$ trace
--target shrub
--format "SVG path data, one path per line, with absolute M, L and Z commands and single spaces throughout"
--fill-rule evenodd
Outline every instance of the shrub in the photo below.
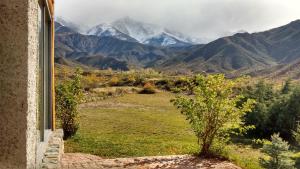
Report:
M 267 154 L 271 158 L 267 159 L 262 158 L 260 159 L 260 163 L 264 168 L 271 169 L 294 169 L 295 162 L 291 158 L 291 153 L 289 150 L 289 144 L 286 142 L 282 140 L 283 139 L 279 137 L 279 134 L 273 134 L 271 138 L 271 144 L 270 142 L 266 142 L 263 147 L 263 152 Z
M 145 84 L 142 91 L 140 91 L 140 94 L 152 94 L 156 93 L 156 91 L 154 85 L 152 85 L 152 84 L 148 82 L 146 83 Z
M 177 108 L 181 109 L 181 113 L 185 115 L 195 133 L 196 137 L 198 138 L 198 142 L 201 146 L 200 155 L 207 156 L 211 154 L 210 149 L 213 143 L 217 143 L 220 145 L 222 140 L 227 141 L 230 133 L 237 128 L 241 131 L 245 131 L 248 127 L 244 126 L 241 118 L 246 112 L 251 111 L 252 106 L 254 103 L 254 101 L 249 99 L 240 106 L 238 108 L 237 103 L 243 97 L 240 95 L 233 95 L 233 89 L 236 84 L 233 80 L 227 80 L 224 75 L 211 75 L 205 76 L 201 75 L 197 75 L 195 81 L 196 83 L 191 84 L 194 95 L 194 97 L 183 96 L 179 95 L 172 101 Z
M 300 126 L 298 123 L 296 130 L 292 131 L 294 140 L 295 140 L 298 145 L 300 144 Z
M 120 81 L 118 77 L 115 76 L 111 78 L 110 83 L 111 86 L 117 86 Z
M 282 94 L 289 94 L 292 90 L 293 86 L 292 85 L 292 81 L 289 77 L 289 79 L 287 79 L 281 91 Z
M 82 99 L 81 77 L 79 68 L 78 70 L 77 68 L 75 75 L 72 80 L 65 81 L 60 84 L 56 86 L 56 104 L 57 116 L 61 123 L 64 133 L 64 139 L 66 139 L 74 135 L 77 131 L 79 127 L 78 118 L 78 105 Z
M 159 81 L 155 82 L 155 86 L 156 86 L 161 89 L 169 91 L 171 90 L 171 82 L 169 80 L 165 79 L 160 79 L 162 80 L 157 80 Z

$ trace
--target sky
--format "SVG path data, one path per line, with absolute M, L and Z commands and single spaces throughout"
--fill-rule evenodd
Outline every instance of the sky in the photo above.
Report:
M 178 31 L 190 36 L 209 39 L 215 39 L 224 36 L 230 35 L 236 32 L 245 31 L 252 33 L 266 30 L 283 25 L 300 18 L 300 0 L 56 0 L 56 16 L 61 17 L 64 19 L 85 27 L 91 27 L 101 23 L 108 23 L 127 16 L 136 20 L 159 25 L 172 30 Z

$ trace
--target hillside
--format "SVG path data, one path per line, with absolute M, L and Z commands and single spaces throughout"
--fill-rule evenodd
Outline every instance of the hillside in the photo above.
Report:
M 55 47 L 55 56 L 60 57 L 81 61 L 85 59 L 78 60 L 79 58 L 92 56 L 97 55 L 101 55 L 107 57 L 116 59 L 120 61 L 125 61 L 129 65 L 136 68 L 143 67 L 147 67 L 155 65 L 164 61 L 172 57 L 177 56 L 178 51 L 174 51 L 172 48 L 168 48 L 156 46 L 145 45 L 137 42 L 121 40 L 117 38 L 111 37 L 101 37 L 94 35 L 86 35 L 78 33 L 67 27 L 61 25 L 61 27 L 57 26 L 56 32 Z
M 102 66 L 98 67 L 94 65 L 103 65 L 112 58 L 121 62 L 126 62 L 129 68 L 144 68 L 149 67 L 168 72 L 195 72 L 218 73 L 224 73 L 228 75 L 233 75 L 248 74 L 257 76 L 261 75 L 264 76 L 268 72 L 272 73 L 282 71 L 281 75 L 285 76 L 283 68 L 292 67 L 295 77 L 298 78 L 297 74 L 300 70 L 297 66 L 293 66 L 300 57 L 300 20 L 296 20 L 286 25 L 263 32 L 253 33 L 238 33 L 232 36 L 223 37 L 204 45 L 189 45 L 185 44 L 179 45 L 177 44 L 184 43 L 173 39 L 177 46 L 173 46 L 161 45 L 164 43 L 170 43 L 170 41 L 164 41 L 165 34 L 148 39 L 148 42 L 142 43 L 132 37 L 132 31 L 127 30 L 128 34 L 122 32 L 115 32 L 114 37 L 107 33 L 107 36 L 91 35 L 81 34 L 67 27 L 61 25 L 56 28 L 56 57 L 62 57 L 87 64 L 85 57 L 90 57 L 100 55 L 104 57 L 98 58 L 88 59 L 89 65 L 99 68 L 105 68 Z M 114 61 L 111 66 L 117 69 L 119 64 Z M 116 35 L 121 36 L 123 40 L 115 36 Z M 91 63 L 96 61 L 97 64 Z M 109 59 L 102 59 L 105 57 Z
M 248 33 L 239 33 L 232 36 L 220 38 L 212 42 L 200 47 L 190 55 L 185 57 L 183 61 L 187 69 L 197 72 L 203 71 L 208 72 L 215 72 L 232 73 L 236 71 L 245 73 L 264 69 L 283 64 L 291 64 L 300 57 L 300 19 L 284 26 L 263 32 L 250 34 Z

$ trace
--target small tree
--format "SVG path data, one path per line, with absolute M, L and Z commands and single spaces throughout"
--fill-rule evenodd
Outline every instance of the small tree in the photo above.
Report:
M 81 77 L 81 73 L 79 69 L 77 69 L 75 74 L 72 80 L 65 81 L 60 84 L 56 86 L 56 104 L 57 116 L 61 123 L 64 133 L 64 139 L 68 138 L 74 135 L 77 131 L 79 127 L 78 118 L 78 110 L 77 108 L 82 98 Z
M 297 144 L 300 144 L 300 126 L 298 123 L 296 130 L 294 131 L 292 131 L 294 140 L 295 140 Z
M 242 97 L 241 95 L 234 95 L 233 88 L 237 85 L 236 81 L 226 79 L 223 75 L 211 75 L 205 76 L 201 75 L 197 75 L 195 79 L 191 84 L 194 96 L 190 97 L 184 96 L 179 96 L 175 98 L 172 102 L 176 105 L 187 118 L 198 139 L 198 142 L 201 146 L 200 155 L 205 156 L 209 155 L 211 146 L 215 140 L 227 140 L 223 138 L 228 138 L 228 135 L 232 130 L 237 128 L 242 129 L 247 129 L 247 127 L 243 127 L 243 123 L 241 119 L 247 111 L 251 111 L 252 106 L 254 103 L 254 101 L 249 99 L 240 106 L 236 106 Z
M 270 142 L 266 142 L 263 147 L 263 152 L 270 156 L 270 158 L 268 159 L 261 158 L 260 161 L 261 166 L 262 166 L 267 169 L 294 169 L 295 162 L 291 158 L 290 156 L 289 145 L 288 143 L 282 140 L 282 138 L 280 138 L 279 134 L 273 134 L 271 138 L 271 144 Z

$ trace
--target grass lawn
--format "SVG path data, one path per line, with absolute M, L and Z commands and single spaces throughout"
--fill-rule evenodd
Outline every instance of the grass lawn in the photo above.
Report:
M 121 97 L 111 98 L 101 101 L 93 103 L 89 103 L 80 109 L 80 129 L 74 137 L 65 142 L 65 148 L 67 152 L 82 152 L 97 155 L 104 157 L 119 157 L 144 156 L 161 155 L 182 154 L 193 153 L 197 152 L 196 138 L 185 119 L 175 107 L 170 103 L 170 99 L 175 96 L 169 93 L 162 92 L 153 95 L 129 94 Z
M 65 142 L 65 152 L 79 152 L 88 153 L 109 158 L 118 157 L 152 156 L 161 155 L 184 154 L 192 154 L 198 151 L 197 140 L 183 115 L 170 103 L 170 99 L 175 95 L 163 92 L 152 95 L 132 94 L 128 94 L 121 97 L 111 98 L 101 101 L 84 104 L 80 109 L 80 129 L 74 137 Z M 226 148 L 226 153 L 224 156 L 245 169 L 259 169 L 258 159 L 261 154 L 259 151 L 243 145 L 231 145 Z

